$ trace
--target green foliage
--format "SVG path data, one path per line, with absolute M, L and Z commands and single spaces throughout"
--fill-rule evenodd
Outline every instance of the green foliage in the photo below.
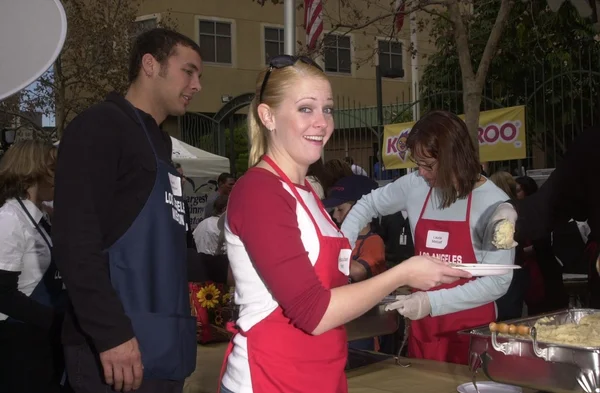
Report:
M 567 129 L 577 134 L 598 111 L 595 107 L 600 86 L 600 45 L 596 40 L 596 33 L 590 20 L 582 19 L 571 5 L 566 3 L 556 14 L 549 9 L 545 0 L 532 0 L 525 2 L 516 2 L 487 75 L 482 110 L 488 110 L 500 106 L 527 105 L 529 139 L 545 150 L 551 144 L 556 151 L 564 151 L 566 147 L 564 141 L 557 141 L 553 131 Z M 461 73 L 451 28 L 449 21 L 438 17 L 434 22 L 432 31 L 439 51 L 431 56 L 421 83 L 424 109 L 446 109 L 463 113 Z M 493 0 L 484 2 L 474 2 L 474 13 L 467 22 L 468 27 L 470 51 L 475 71 L 480 60 L 500 5 L 500 0 Z

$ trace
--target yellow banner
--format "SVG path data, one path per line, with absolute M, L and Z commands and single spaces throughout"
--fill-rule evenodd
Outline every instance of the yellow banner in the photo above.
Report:
M 480 158 L 482 162 L 518 159 L 526 158 L 525 110 L 524 106 L 511 107 L 481 112 L 478 133 Z M 410 159 L 406 144 L 407 137 L 415 122 L 385 125 L 384 131 L 382 155 L 385 169 L 411 168 L 416 166 Z M 464 115 L 459 116 L 464 120 Z

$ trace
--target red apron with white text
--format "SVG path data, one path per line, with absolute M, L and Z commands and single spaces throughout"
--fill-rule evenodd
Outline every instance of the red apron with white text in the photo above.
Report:
M 417 321 L 411 321 L 411 331 L 408 342 L 408 352 L 411 357 L 462 364 L 468 364 L 469 346 L 469 336 L 458 336 L 457 331 L 487 324 L 496 319 L 495 304 L 491 302 L 482 306 L 446 315 L 433 317 L 429 316 Z M 449 262 L 458 263 L 477 263 L 471 239 L 470 221 L 471 201 L 472 197 L 469 193 L 465 221 L 442 221 L 422 218 L 428 204 L 432 191 L 430 190 L 425 201 L 416 225 L 414 239 L 415 255 L 430 255 Z M 447 289 L 462 285 L 475 278 L 461 279 L 451 284 L 443 284 L 430 290 Z
M 347 393 L 347 383 L 344 371 L 347 358 L 347 337 L 343 325 L 320 335 L 313 336 L 293 326 L 291 322 L 283 313 L 279 306 L 266 318 L 255 325 L 246 332 L 235 331 L 247 337 L 248 356 L 253 393 Z M 338 258 L 342 249 L 347 249 L 350 256 L 350 245 L 346 237 L 328 237 L 323 235 L 310 211 L 290 180 L 268 156 L 263 159 L 272 167 L 291 189 L 295 197 L 309 215 L 318 235 L 320 246 L 320 251 L 314 269 L 323 286 L 329 289 L 348 284 L 348 277 L 338 269 Z M 233 338 L 226 352 L 221 374 L 221 379 L 226 369 L 227 359 L 233 348 Z M 322 213 L 337 231 L 337 228 L 321 204 L 317 195 L 312 191 L 319 204 Z M 307 187 L 312 190 L 311 186 L 306 182 Z

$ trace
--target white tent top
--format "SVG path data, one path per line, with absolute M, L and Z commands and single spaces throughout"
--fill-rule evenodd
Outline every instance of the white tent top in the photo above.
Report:
M 172 150 L 172 160 L 182 165 L 185 176 L 190 177 L 207 177 L 216 178 L 222 173 L 230 171 L 230 163 L 228 158 L 213 154 L 182 142 L 175 138 L 171 137 L 173 147 Z

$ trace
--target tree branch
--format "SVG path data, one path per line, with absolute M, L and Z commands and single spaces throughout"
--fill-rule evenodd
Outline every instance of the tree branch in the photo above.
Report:
M 475 79 L 475 75 L 473 70 L 471 57 L 466 28 L 463 22 L 458 2 L 456 0 L 449 2 L 448 6 L 449 16 L 454 28 L 453 34 L 462 75 L 463 81 L 467 80 L 471 81 Z
M 514 5 L 514 0 L 502 0 L 499 11 L 496 18 L 480 61 L 475 80 L 478 85 L 483 86 L 485 79 L 493 58 L 496 52 L 504 29 L 508 20 L 509 15 Z

